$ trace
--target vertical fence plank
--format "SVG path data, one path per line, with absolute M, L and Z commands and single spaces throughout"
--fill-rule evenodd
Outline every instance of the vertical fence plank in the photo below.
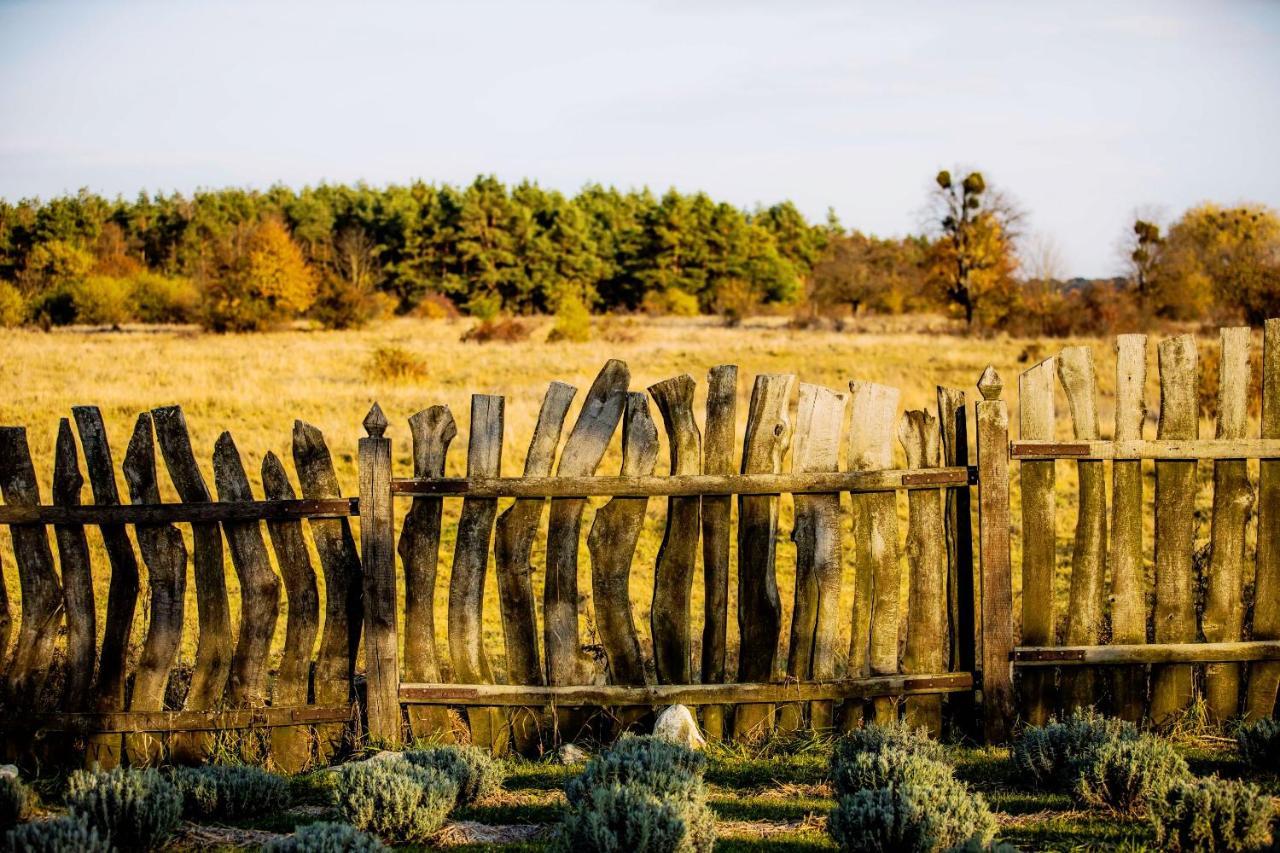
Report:
M 726 675 L 727 626 L 732 496 L 703 496 L 701 510 L 704 577 L 704 625 L 702 641 L 701 677 L 702 683 L 723 683 Z M 736 425 L 737 365 L 718 365 L 709 370 L 704 428 L 703 471 L 709 474 L 733 474 Z M 704 735 L 715 742 L 724 738 L 724 706 L 709 705 L 702 708 Z
M 263 705 L 267 697 L 267 659 L 278 615 L 280 584 L 272 568 L 259 521 L 224 522 L 224 529 L 241 591 L 239 636 L 234 652 L 227 688 L 227 700 L 232 706 L 251 707 Z M 216 441 L 213 456 L 214 478 L 219 500 L 223 502 L 246 502 L 255 500 L 236 445 L 229 432 L 223 432 Z
M 1214 465 L 1214 492 L 1208 589 L 1202 620 L 1202 630 L 1207 642 L 1239 641 L 1242 635 L 1244 608 L 1243 594 L 1246 527 L 1252 509 L 1253 497 L 1245 459 L 1216 461 Z M 1249 358 L 1252 330 L 1248 327 L 1221 328 L 1216 438 L 1221 439 L 1244 439 L 1246 432 L 1250 378 Z M 1205 697 L 1212 720 L 1221 723 L 1236 716 L 1239 709 L 1241 664 L 1216 663 L 1205 666 Z
M 1054 578 L 1056 564 L 1055 463 L 1051 460 L 1021 462 L 1019 467 L 1022 519 L 1022 614 L 1021 641 L 1027 645 L 1051 645 L 1055 643 Z M 1022 440 L 1050 440 L 1054 439 L 1056 361 L 1049 357 L 1019 376 L 1019 434 Z M 1019 675 L 1023 712 L 1029 725 L 1044 725 L 1053 713 L 1054 671 L 1049 668 L 1025 668 Z
M 778 506 L 778 497 L 763 495 L 740 495 L 739 500 L 738 558 L 738 620 L 740 635 L 738 679 L 745 682 L 773 680 L 780 636 L 781 612 L 776 580 L 775 552 Z M 778 473 L 790 438 L 789 402 L 795 382 L 794 375 L 766 374 L 756 377 L 750 405 L 743 450 L 742 473 Z M 734 713 L 733 730 L 735 739 L 746 740 L 767 736 L 772 728 L 773 706 L 761 704 L 738 705 Z
M 1160 460 L 1156 461 L 1155 538 L 1155 642 L 1193 642 L 1196 638 L 1193 552 L 1195 531 L 1196 462 L 1192 460 Z M 1199 431 L 1197 354 L 1194 336 L 1184 335 L 1162 341 L 1157 349 L 1162 401 L 1157 439 L 1197 439 Z M 1178 664 L 1154 666 L 1150 717 L 1156 725 L 1166 724 L 1193 701 L 1193 666 Z
M 546 502 L 542 497 L 515 500 L 497 519 L 495 537 L 495 561 L 507 664 L 508 677 L 511 683 L 537 685 L 545 683 L 538 650 L 537 626 L 530 557 Z M 552 382 L 544 396 L 525 460 L 524 476 L 547 476 L 551 473 L 568 409 L 578 389 L 564 382 Z M 514 708 L 509 710 L 512 739 L 518 752 L 531 754 L 539 744 L 539 710 L 534 708 Z
M 313 679 L 316 702 L 321 705 L 332 705 L 350 701 L 356 659 L 363 622 L 363 595 L 362 568 L 348 518 L 309 519 L 308 524 L 322 568 L 325 590 L 325 616 Z M 303 496 L 307 499 L 329 499 L 341 497 L 341 492 L 329 449 L 320 430 L 298 419 L 292 431 L 292 453 Z M 342 747 L 345 727 L 340 724 L 318 726 L 320 758 L 326 760 Z
M 796 545 L 796 575 L 787 669 L 787 676 L 801 680 L 834 678 L 834 645 L 838 630 L 838 608 L 841 579 L 841 528 L 840 495 L 836 494 L 795 495 L 795 519 L 792 538 Z M 816 385 L 800 383 L 793 468 L 796 473 L 838 471 L 841 435 L 847 396 Z M 804 723 L 802 703 L 789 703 L 778 708 L 778 730 L 798 731 Z M 832 723 L 832 702 L 819 701 L 810 705 L 810 725 L 814 731 L 830 730 Z
M 588 538 L 588 549 L 591 561 L 592 592 L 597 626 L 608 664 L 609 679 L 612 684 L 641 685 L 647 681 L 642 649 L 632 614 L 629 584 L 633 557 L 638 539 L 643 528 L 648 497 L 613 497 L 597 511 Z M 623 454 L 621 477 L 648 476 L 654 471 L 659 447 L 657 431 L 649 411 L 648 399 L 644 393 L 628 393 L 622 438 Z M 624 713 L 619 718 L 624 724 L 630 721 L 632 715 Z
M 690 601 L 696 565 L 700 531 L 700 497 L 669 497 L 664 537 L 657 557 L 651 609 L 651 632 L 658 683 L 686 684 L 692 681 L 692 641 L 690 625 Z M 661 414 L 668 439 L 671 475 L 701 474 L 701 437 L 693 413 L 694 380 L 687 374 L 654 384 L 648 389 Z
M 907 553 L 909 568 L 908 629 L 903 659 L 903 671 L 909 674 L 934 673 L 944 670 L 947 609 L 946 586 L 947 574 L 942 495 L 940 490 L 915 489 L 909 492 L 909 522 L 907 540 Z M 940 436 L 937 418 L 925 410 L 912 410 L 904 413 L 899 430 L 899 439 L 905 450 L 908 468 L 934 468 L 940 465 Z M 905 704 L 906 721 L 912 728 L 924 728 L 937 737 L 941 732 L 941 696 L 908 697 Z
M 319 597 L 316 577 L 300 520 L 273 520 L 266 523 L 286 591 L 287 607 L 284 646 L 278 672 L 273 684 L 272 701 L 275 706 L 300 706 L 308 703 L 311 662 L 319 626 Z M 272 728 L 270 742 L 273 763 L 284 773 L 297 773 L 306 769 L 310 762 L 311 738 L 308 726 Z M 281 460 L 271 451 L 263 457 L 261 469 L 264 492 L 267 500 L 295 500 L 296 494 Z
M 1253 635 L 1255 639 L 1280 639 L 1280 459 L 1263 459 L 1259 465 L 1256 573 L 1254 602 Z M 1262 412 L 1261 437 L 1265 439 L 1280 439 L 1280 318 L 1267 320 L 1265 325 L 1262 388 Z M 1250 720 L 1272 716 L 1276 704 L 1277 687 L 1280 682 L 1280 662 L 1265 662 L 1250 666 L 1246 715 Z
M 391 488 L 391 441 L 384 436 L 388 421 L 376 401 L 362 423 L 368 435 L 358 441 L 358 461 L 360 484 L 361 560 L 364 570 L 364 625 L 368 734 L 376 741 L 395 746 L 401 739 L 401 714 L 399 700 L 399 672 L 397 618 L 397 588 Z
M 438 497 L 414 497 L 403 524 L 397 548 L 403 565 L 405 581 L 404 677 L 409 682 L 439 682 L 440 676 L 436 645 L 434 609 L 441 529 L 443 499 Z M 415 477 L 443 477 L 448 449 L 457 434 L 456 424 L 448 406 L 433 406 L 415 414 L 409 419 L 412 441 Z M 413 737 L 436 741 L 453 741 L 447 709 L 442 706 L 413 705 L 407 708 L 410 731 Z
M 448 598 L 448 636 L 455 681 L 466 684 L 491 683 L 493 679 L 483 644 L 483 601 L 490 540 L 496 513 L 497 499 L 465 497 L 460 516 Z M 472 395 L 466 476 L 480 478 L 501 476 L 501 453 L 504 425 L 504 398 L 492 395 Z M 498 708 L 468 707 L 467 712 L 473 743 L 501 754 L 507 750 L 508 737 L 505 716 Z
M 854 587 L 851 642 L 849 652 L 849 678 L 899 673 L 900 572 L 897 498 L 894 492 L 851 493 Z M 892 447 L 900 393 L 897 388 L 866 382 L 850 382 L 852 409 L 847 465 L 850 471 L 886 470 L 893 466 Z M 846 730 L 856 727 L 863 719 L 864 702 L 858 701 L 845 702 L 842 726 Z M 873 701 L 875 722 L 886 724 L 897 717 L 893 699 L 885 697 Z
M 1141 461 L 1113 461 L 1112 527 L 1109 558 L 1112 584 L 1112 642 L 1119 644 L 1145 644 L 1147 622 L 1142 544 L 1144 488 Z M 1145 335 L 1129 334 L 1117 337 L 1117 361 L 1115 435 L 1117 441 L 1141 440 L 1146 416 L 1145 400 L 1147 339 Z M 1145 667 L 1118 667 L 1112 676 L 1115 713 L 1121 718 L 1134 722 L 1142 720 L 1146 696 Z
M 99 657 L 95 709 L 102 712 L 123 711 L 126 663 L 134 612 L 139 591 L 139 573 L 134 549 L 124 525 L 101 525 L 100 529 L 111 570 L 104 628 Z M 85 461 L 95 505 L 113 505 L 119 503 L 115 471 L 102 417 L 98 407 L 83 406 L 72 409 Z M 86 765 L 96 764 L 105 769 L 116 766 L 120 762 L 122 739 L 117 733 L 90 736 L 86 756 Z
M 971 495 L 967 488 L 945 490 L 945 517 L 948 567 L 949 637 L 950 642 L 949 657 L 951 671 L 972 672 L 976 670 L 977 644 L 975 616 L 976 600 L 971 518 Z M 937 396 L 942 442 L 942 464 L 951 467 L 967 467 L 969 463 L 968 422 L 965 391 L 937 386 Z M 973 732 L 977 722 L 973 692 L 950 694 L 947 700 L 952 715 L 964 730 Z
M 982 679 L 984 732 L 987 742 L 1001 742 L 1008 739 L 1015 713 L 1012 692 L 1012 667 L 1010 657 L 1013 646 L 1012 589 L 1010 569 L 1010 531 L 1008 412 L 1001 395 L 1004 384 L 992 366 L 988 366 L 979 380 L 978 388 L 983 397 L 976 405 L 979 500 L 980 553 L 982 577 Z
M 139 549 L 148 573 L 150 619 L 136 670 L 129 708 L 133 711 L 162 711 L 169 676 L 176 660 L 182 639 L 187 573 L 187 552 L 181 531 L 173 524 L 139 525 L 135 528 Z M 131 504 L 157 504 L 162 502 L 158 486 L 152 416 L 145 412 L 139 415 L 121 468 L 128 487 Z M 144 734 L 126 736 L 125 744 L 131 765 L 159 762 L 163 754 L 157 735 Z
M 64 707 L 70 711 L 90 711 L 92 703 L 91 692 L 96 660 L 96 613 L 90 557 L 83 524 L 53 525 L 63 588 L 67 628 L 66 677 L 64 692 Z M 81 505 L 81 493 L 84 483 L 79 467 L 77 450 L 69 419 L 61 418 L 55 446 L 55 461 L 52 494 L 53 505 L 73 507 Z M 0 636 L 0 658 L 3 658 L 3 638 Z
M 1078 514 L 1073 550 L 1066 640 L 1070 645 L 1090 645 L 1100 643 L 1104 617 L 1107 532 L 1105 467 L 1103 461 L 1077 461 L 1079 488 Z M 1096 399 L 1096 378 L 1091 349 L 1087 347 L 1067 347 L 1058 358 L 1058 373 L 1067 397 L 1074 435 L 1077 440 L 1097 440 L 1100 436 Z M 1091 668 L 1072 668 L 1079 671 L 1063 672 L 1064 701 L 1069 708 L 1091 706 L 1097 700 L 1096 674 Z
M 197 599 L 198 630 L 196 656 L 190 686 L 183 706 L 189 710 L 206 710 L 214 707 L 222 700 L 231 664 L 232 648 L 230 612 L 224 570 L 222 534 L 218 523 L 193 523 L 192 527 L 194 548 L 193 562 Z M 198 503 L 210 502 L 212 498 L 203 476 L 196 462 L 183 412 L 178 406 L 153 409 L 152 416 L 157 441 L 171 480 L 182 501 Z M 207 757 L 213 739 L 208 732 L 177 734 L 171 741 L 171 751 L 175 760 L 183 763 L 198 762 Z
M 578 615 L 578 552 L 582 513 L 586 505 L 585 498 L 559 498 L 551 500 L 547 544 L 547 571 L 544 590 L 544 653 L 546 658 L 547 682 L 552 685 L 572 685 L 580 679 L 582 668 Z M 581 411 L 561 453 L 556 474 L 563 476 L 585 476 L 594 474 L 623 414 L 630 376 L 626 363 L 610 359 L 600 371 L 584 399 Z M 559 712 L 557 724 L 571 740 L 576 734 L 582 717 L 573 711 Z
M 22 600 L 21 619 L 17 641 L 9 671 L 9 696 L 18 706 L 34 708 L 41 702 L 60 627 L 64 595 L 55 568 L 46 527 L 42 524 L 11 525 L 12 544 L 18 569 Z M 38 484 L 24 427 L 0 427 L 0 491 L 6 504 L 16 506 L 38 506 L 41 502 Z

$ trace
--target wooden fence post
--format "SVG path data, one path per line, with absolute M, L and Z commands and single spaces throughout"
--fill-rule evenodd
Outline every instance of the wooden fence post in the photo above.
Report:
M 1000 399 L 1004 384 L 992 366 L 987 366 L 977 385 L 984 399 L 976 404 L 981 576 L 984 735 L 988 743 L 1008 740 L 1014 713 L 1012 697 L 1012 596 L 1010 566 L 1010 532 L 1008 416 L 1007 404 Z
M 359 439 L 358 454 L 362 561 L 364 569 L 364 620 L 368 733 L 371 738 L 385 744 L 397 745 L 401 738 L 396 598 L 395 550 L 391 497 L 391 441 L 383 435 L 389 423 L 376 402 L 362 423 L 369 437 Z

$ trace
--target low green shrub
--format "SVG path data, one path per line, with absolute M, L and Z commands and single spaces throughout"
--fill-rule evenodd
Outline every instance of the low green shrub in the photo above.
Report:
M 0 776 L 0 833 L 11 828 L 27 818 L 33 802 L 33 795 L 28 787 L 17 776 Z
M 700 785 L 682 794 L 656 794 L 642 784 L 615 784 L 590 787 L 567 813 L 555 842 L 554 849 L 568 853 L 595 851 L 599 853 L 710 853 L 715 845 L 714 817 L 707 806 Z
M 170 778 L 183 796 L 183 814 L 189 818 L 213 818 L 232 819 L 263 814 L 281 809 L 288 803 L 289 782 L 283 777 L 255 767 L 243 766 L 210 765 L 201 767 L 181 768 L 174 770 Z
M 950 849 L 947 853 L 1019 853 L 1018 849 L 1012 845 L 1000 842 L 992 842 L 984 843 L 976 839 L 972 839 Z
M 683 746 L 648 736 L 623 736 L 609 749 L 598 754 L 588 761 L 582 773 L 567 783 L 565 791 L 570 804 L 575 804 L 584 799 L 592 789 L 615 784 L 624 785 L 635 783 L 648 788 L 659 797 L 672 793 L 679 794 L 691 788 L 701 788 L 701 778 L 706 768 L 706 758 L 700 753 Z
M 1253 770 L 1272 774 L 1280 772 L 1280 720 L 1267 717 L 1241 726 L 1235 734 L 1240 758 L 1251 766 Z
M 1150 804 L 1151 817 L 1155 830 L 1157 844 L 1163 849 L 1174 851 L 1209 853 L 1220 851 L 1247 851 L 1260 849 L 1271 839 L 1272 800 L 1255 785 L 1211 777 L 1187 781 L 1174 785 Z
M 904 722 L 896 721 L 887 725 L 870 724 L 842 735 L 836 742 L 832 757 L 832 770 L 862 753 L 877 753 L 887 749 L 891 749 L 944 763 L 946 762 L 946 751 L 942 745 L 928 736 L 924 729 L 914 729 Z
M 840 798 L 828 821 L 828 831 L 841 850 L 892 853 L 934 853 L 951 849 L 972 840 L 981 845 L 989 844 L 997 825 L 983 797 L 969 791 L 960 783 L 952 781 L 931 787 L 904 785 L 878 789 L 865 789 Z
M 948 782 L 954 778 L 952 769 L 947 765 L 921 755 L 904 751 L 897 747 L 887 747 L 877 751 L 856 752 L 850 757 L 832 763 L 832 782 L 837 796 L 851 794 L 859 790 L 881 788 L 893 785 L 911 784 L 927 788 Z
M 318 822 L 297 828 L 293 834 L 272 840 L 262 847 L 263 853 L 378 853 L 387 849 L 378 839 L 348 824 L 333 822 Z
M 0 328 L 12 328 L 22 325 L 27 319 L 27 308 L 26 301 L 17 287 L 6 281 L 0 281 Z
M 116 768 L 106 772 L 76 770 L 70 777 L 66 801 L 71 813 L 82 817 L 115 847 L 122 850 L 147 850 L 158 846 L 170 836 L 179 823 L 182 806 L 182 797 L 177 788 L 157 771 Z
M 416 766 L 398 756 L 389 760 L 369 760 L 350 764 L 339 773 L 335 792 L 337 804 L 345 819 L 357 828 L 371 832 L 392 843 L 420 842 L 425 840 L 438 830 L 457 801 L 458 786 L 451 776 L 437 769 Z
M 140 322 L 159 324 L 182 324 L 195 322 L 199 316 L 201 293 L 195 283 L 189 278 L 167 276 L 150 272 L 140 272 L 133 276 L 131 282 L 131 297 L 134 313 Z
M 1145 735 L 1135 740 L 1113 741 L 1103 744 L 1094 751 L 1090 760 L 1081 767 L 1075 793 L 1082 802 L 1124 814 L 1140 813 L 1172 787 L 1189 779 L 1190 772 L 1185 761 L 1167 741 L 1154 736 Z
M 1021 773 L 1034 787 L 1057 790 L 1070 790 L 1075 784 L 1081 768 L 1091 760 L 1095 751 L 1105 744 L 1136 740 L 1139 732 L 1132 723 L 1099 715 L 1091 709 L 1075 710 L 1065 721 L 1053 720 L 1043 727 L 1030 727 L 1024 730 L 1014 742 L 1012 756 L 1015 765 Z
M 581 343 L 590 340 L 592 328 L 590 311 L 579 297 L 566 297 L 560 301 L 555 314 L 555 323 L 547 338 L 548 343 L 564 341 Z
M 27 823 L 10 830 L 0 842 L 0 848 L 10 853 L 110 853 L 112 846 L 102 835 L 83 818 L 71 814 L 52 819 Z
M 465 806 L 491 795 L 500 789 L 505 776 L 502 766 L 485 750 L 472 746 L 441 745 L 407 751 L 403 757 L 414 765 L 439 769 L 452 777 L 458 786 L 458 806 Z

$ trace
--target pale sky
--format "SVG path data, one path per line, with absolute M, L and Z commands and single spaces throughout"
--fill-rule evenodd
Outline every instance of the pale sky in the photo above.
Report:
M 1117 246 L 1136 208 L 1157 208 L 1170 218 L 1201 200 L 1256 201 L 1280 208 L 1280 3 L 1007 2 L 1003 3 L 702 2 L 198 3 L 0 2 L 0 198 L 45 197 L 86 187 L 108 195 L 223 187 L 365 181 L 375 185 L 423 180 L 464 184 L 482 172 L 512 183 L 525 177 L 570 194 L 591 180 L 618 186 L 701 190 L 745 208 L 788 198 L 817 220 L 832 206 L 846 226 L 886 236 L 919 230 L 926 191 L 936 170 L 958 164 L 977 166 L 1030 212 L 1029 230 L 1056 243 L 1066 275 L 1105 276 L 1118 271 Z

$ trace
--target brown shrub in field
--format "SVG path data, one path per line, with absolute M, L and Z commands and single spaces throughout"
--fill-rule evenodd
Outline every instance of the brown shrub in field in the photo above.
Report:
M 424 363 L 410 352 L 398 346 L 387 345 L 377 347 L 373 352 L 366 368 L 366 375 L 373 382 L 411 382 L 425 380 L 429 373 Z
M 501 343 L 516 343 L 528 340 L 532 332 L 531 325 L 514 318 L 504 318 L 500 317 L 483 321 L 466 331 L 459 339 L 463 342 L 486 343 L 496 342 Z

